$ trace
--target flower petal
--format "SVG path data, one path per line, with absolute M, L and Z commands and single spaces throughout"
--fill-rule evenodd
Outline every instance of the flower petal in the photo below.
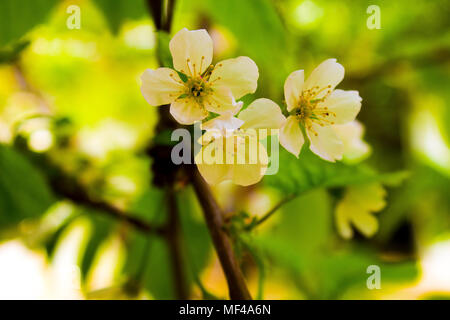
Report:
M 360 185 L 358 189 L 359 195 L 360 193 L 361 202 L 368 210 L 376 212 L 382 210 L 386 205 L 385 196 L 386 198 L 386 191 L 383 186 L 379 183 L 372 183 L 368 184 Z
M 359 95 L 358 91 L 346 91 L 337 89 L 332 92 L 324 101 L 319 103 L 319 107 L 327 107 L 330 112 L 330 114 L 327 118 L 336 124 L 343 124 L 354 120 L 356 116 L 359 112 L 361 107 L 361 103 L 362 99 Z
M 338 233 L 339 233 L 343 238 L 348 239 L 352 238 L 353 235 L 353 231 L 349 217 L 349 212 L 354 209 L 353 208 L 348 202 L 343 199 L 337 203 L 335 211 L 335 221 Z
M 142 80 L 141 91 L 145 99 L 150 105 L 157 106 L 170 103 L 183 93 L 185 87 L 182 83 L 178 75 L 174 70 L 167 68 L 159 68 L 155 70 L 148 69 L 142 74 L 141 79 Z
M 268 156 L 265 147 L 260 143 L 256 137 L 250 137 L 247 139 L 237 139 L 237 154 L 235 159 L 235 163 L 231 165 L 232 171 L 232 179 L 233 183 L 244 186 L 253 185 L 260 181 L 266 172 L 268 164 Z M 253 162 L 249 159 L 255 160 Z M 256 154 L 251 154 L 253 152 Z
M 378 228 L 378 222 L 377 218 L 370 213 L 366 211 L 360 211 L 362 212 L 358 212 L 357 216 L 353 217 L 352 221 L 355 226 L 363 235 L 367 237 L 371 237 L 377 232 Z
M 370 152 L 370 146 L 363 140 L 364 128 L 362 124 L 356 120 L 340 125 L 334 125 L 333 127 L 339 139 L 343 142 L 344 148 L 344 160 L 351 162 L 356 162 L 361 160 L 367 156 Z
M 182 99 L 178 99 L 171 104 L 170 109 L 170 113 L 178 123 L 186 125 L 193 124 L 194 122 L 203 120 L 209 113 L 197 103 L 194 99 L 190 98 L 184 98 Z
M 314 69 L 306 81 L 304 85 L 304 90 L 311 89 L 318 86 L 319 90 L 323 89 L 330 85 L 330 91 L 341 82 L 344 77 L 345 72 L 344 67 L 340 64 L 336 62 L 336 59 L 328 59 L 323 62 L 317 67 Z M 327 92 L 327 90 L 324 90 L 315 97 L 320 98 L 324 96 Z
M 278 129 L 282 127 L 286 121 L 286 119 L 282 113 L 280 107 L 276 103 L 269 99 L 261 98 L 254 101 L 244 110 L 239 114 L 238 118 L 244 121 L 244 124 L 242 125 L 242 129 L 246 129 L 250 128 L 257 129 Z
M 291 73 L 287 78 L 284 85 L 284 93 L 287 106 L 287 110 L 290 112 L 298 103 L 299 98 L 302 92 L 304 83 L 304 70 L 298 70 Z
M 170 49 L 173 59 L 173 64 L 175 69 L 189 76 L 195 77 L 203 73 L 206 69 L 211 64 L 213 55 L 213 42 L 207 31 L 203 29 L 190 31 L 188 29 L 184 28 L 174 35 L 169 44 Z
M 378 222 L 374 214 L 374 213 L 383 209 L 387 203 L 385 201 L 386 191 L 380 183 L 371 183 L 369 184 L 360 184 L 347 187 L 346 191 L 343 197 L 336 206 L 335 217 L 338 230 L 341 235 L 345 238 L 351 238 L 353 234 L 351 224 L 353 224 L 361 233 L 367 237 L 373 236 L 376 232 L 378 228 Z
M 304 138 L 297 120 L 294 116 L 289 116 L 286 121 L 285 125 L 281 128 L 279 137 L 281 145 L 288 151 L 298 158 L 302 147 L 304 143 Z
M 226 87 L 230 89 L 235 99 L 238 99 L 247 94 L 256 92 L 257 82 L 259 75 L 258 68 L 253 60 L 244 56 L 242 56 L 237 58 L 224 60 L 216 64 L 209 81 L 213 84 L 213 88 Z
M 235 130 L 241 127 L 244 121 L 235 117 L 228 115 L 222 115 L 206 122 L 201 125 L 202 130 L 212 131 L 216 131 L 223 136 L 228 136 L 232 134 Z
M 221 88 L 214 88 L 212 93 L 205 97 L 203 101 L 204 106 L 206 110 L 216 113 L 221 114 L 232 114 L 240 109 L 243 106 L 235 102 L 234 96 L 233 98 L 230 88 L 223 87 Z
M 311 143 L 310 146 L 311 151 L 319 156 L 324 159 L 332 162 L 342 159 L 344 149 L 343 144 L 339 139 L 334 130 L 332 126 L 321 126 L 315 123 L 312 123 L 311 128 L 307 128 L 306 131 L 309 139 Z
M 215 185 L 227 180 L 231 180 L 232 170 L 231 165 L 224 163 L 224 157 L 222 157 L 222 161 L 215 161 L 215 151 L 219 148 L 223 148 L 224 139 L 220 140 L 216 140 L 209 144 L 203 147 L 200 151 L 195 157 L 195 163 L 196 163 L 200 173 L 205 180 L 206 180 L 208 184 Z

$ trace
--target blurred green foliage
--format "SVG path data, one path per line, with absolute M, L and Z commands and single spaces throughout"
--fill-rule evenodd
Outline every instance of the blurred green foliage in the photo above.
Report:
M 307 75 L 325 58 L 335 57 L 346 69 L 346 76 L 339 88 L 359 90 L 364 105 L 358 118 L 365 126 L 365 138 L 373 149 L 372 156 L 361 164 L 327 163 L 304 148 L 299 160 L 281 149 L 279 174 L 265 177 L 262 183 L 253 188 L 232 190 L 232 196 L 220 188 L 216 190 L 220 202 L 230 211 L 240 212 L 259 191 L 277 200 L 291 194 L 299 196 L 286 205 L 264 225 L 249 233 L 243 230 L 240 237 L 244 270 L 249 274 L 259 269 L 259 289 L 262 296 L 270 295 L 270 283 L 294 284 L 295 290 L 289 297 L 338 298 L 382 297 L 384 288 L 378 296 L 365 290 L 366 267 L 373 264 L 381 266 L 383 283 L 408 285 L 420 278 L 421 248 L 431 244 L 441 237 L 448 237 L 450 226 L 450 157 L 449 153 L 450 49 L 449 7 L 446 1 L 374 1 L 300 0 L 198 1 L 178 0 L 175 7 L 173 33 L 183 27 L 208 29 L 215 42 L 215 60 L 246 54 L 256 61 L 261 73 L 257 92 L 242 99 L 247 104 L 258 96 L 271 98 L 283 107 L 283 81 L 292 70 L 304 69 Z M 170 67 L 171 61 L 167 46 L 170 35 L 155 30 L 144 1 L 73 0 L 60 2 L 47 0 L 22 1 L 2 0 L 0 4 L 0 191 L 0 233 L 2 237 L 30 237 L 19 228 L 30 221 L 38 225 L 34 236 L 51 258 L 70 226 L 84 219 L 89 226 L 78 260 L 83 280 L 87 281 L 103 244 L 113 237 L 121 238 L 126 256 L 116 281 L 131 299 L 143 290 L 155 298 L 170 299 L 175 297 L 170 257 L 166 242 L 157 236 L 144 234 L 78 204 L 70 215 L 60 217 L 56 214 L 59 201 L 49 187 L 50 175 L 39 163 L 13 147 L 15 139 L 25 138 L 32 150 L 36 130 L 51 132 L 53 142 L 43 151 L 50 161 L 75 178 L 93 195 L 153 224 L 164 224 L 167 215 L 162 191 L 151 186 L 150 161 L 144 152 L 154 136 L 154 127 L 158 120 L 155 108 L 148 106 L 139 92 L 139 76 L 147 68 L 156 68 L 159 62 Z M 359 235 L 351 242 L 340 239 L 334 228 L 333 209 L 345 186 L 378 181 L 388 188 L 388 207 L 379 214 L 380 230 L 372 240 Z M 185 265 L 183 270 L 190 286 L 205 295 L 215 284 L 201 283 L 212 264 L 212 246 L 198 205 L 190 188 L 184 188 L 178 193 Z M 369 30 L 366 26 L 367 6 L 376 3 L 381 7 L 381 30 Z M 68 30 L 66 8 L 72 4 L 81 6 L 81 30 Z M 41 113 L 51 115 L 57 125 L 27 117 Z

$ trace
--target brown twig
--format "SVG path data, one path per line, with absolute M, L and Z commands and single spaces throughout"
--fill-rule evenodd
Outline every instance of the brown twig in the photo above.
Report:
M 183 255 L 183 247 L 181 241 L 181 229 L 178 209 L 174 186 L 179 168 L 172 163 L 170 158 L 171 148 L 163 145 L 150 145 L 146 153 L 153 159 L 152 169 L 153 173 L 153 184 L 158 187 L 164 189 L 168 211 L 167 228 L 166 239 L 170 255 L 174 280 L 174 288 L 177 299 L 189 299 L 189 292 L 186 280 Z M 167 10 L 164 14 L 165 9 L 162 0 L 147 0 L 147 4 L 150 14 L 153 18 L 156 29 L 160 31 L 170 32 L 175 0 L 169 0 L 167 6 Z M 175 129 L 177 125 L 173 120 L 168 111 L 168 106 L 162 106 L 158 111 L 159 117 L 159 121 L 155 130 L 156 135 L 168 129 Z M 162 62 L 158 57 L 161 66 Z
M 131 213 L 124 212 L 108 203 L 100 200 L 92 199 L 82 186 L 73 178 L 65 174 L 60 170 L 53 167 L 52 170 L 54 173 L 57 169 L 57 174 L 54 174 L 50 177 L 49 182 L 55 194 L 70 200 L 79 205 L 85 206 L 105 215 L 124 222 L 134 227 L 138 230 L 143 232 L 156 234 L 161 236 L 166 234 L 166 228 L 163 226 L 157 226 L 152 224 L 137 217 Z
M 248 229 L 250 229 L 249 230 L 254 228 L 261 224 L 268 219 L 285 204 L 294 199 L 299 195 L 295 194 L 290 194 L 281 200 L 271 209 L 263 216 L 258 220 L 250 225 Z
M 229 290 L 230 299 L 241 300 L 250 300 L 251 296 L 248 289 L 243 275 L 233 250 L 230 238 L 223 228 L 223 214 L 212 193 L 209 187 L 205 181 L 201 176 L 197 168 L 195 166 L 192 170 L 192 183 L 195 191 L 203 210 L 205 219 L 217 253 L 226 278 Z
M 203 210 L 208 228 L 213 240 L 214 245 L 226 277 L 229 289 L 231 299 L 252 299 L 246 285 L 242 272 L 238 264 L 232 248 L 231 241 L 226 233 L 222 229 L 223 223 L 223 219 L 221 210 L 217 204 L 207 184 L 199 174 L 195 166 L 192 182 L 198 198 Z M 159 170 L 152 170 L 160 177 L 156 177 L 158 182 L 162 182 L 166 185 L 173 184 L 178 170 L 169 164 L 171 161 L 170 156 L 166 159 L 162 159 L 157 154 L 166 154 L 166 149 L 162 146 L 153 146 L 150 151 L 154 159 L 158 163 L 154 163 Z M 158 30 L 170 32 L 171 22 L 175 4 L 175 0 L 168 0 L 166 17 L 163 20 L 162 1 L 148 0 L 148 5 L 155 20 L 155 24 L 159 25 Z M 159 122 L 156 131 L 161 132 L 168 129 L 175 129 L 177 125 L 169 113 L 168 106 L 159 108 Z M 173 249 L 172 254 L 179 254 L 178 250 Z M 171 258 L 176 264 L 176 256 Z M 175 274 L 175 279 L 179 278 L 180 274 Z M 179 269 L 173 269 L 177 273 Z M 173 213 L 174 217 L 177 216 Z
M 166 190 L 168 213 L 167 230 L 166 237 L 169 249 L 173 272 L 175 292 L 177 299 L 185 300 L 189 298 L 189 292 L 186 281 L 185 271 L 183 267 L 185 265 L 184 260 L 183 249 L 181 243 L 181 230 L 179 212 L 177 204 L 177 200 L 173 189 Z

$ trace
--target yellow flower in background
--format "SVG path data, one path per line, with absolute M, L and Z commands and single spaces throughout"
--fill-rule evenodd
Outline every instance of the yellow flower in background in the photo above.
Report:
M 262 98 L 254 101 L 236 117 L 235 116 L 242 105 L 228 113 L 215 118 L 202 124 L 202 129 L 207 131 L 200 139 L 200 143 L 204 146 L 195 157 L 195 161 L 201 174 L 208 183 L 214 185 L 229 180 L 238 185 L 247 186 L 259 182 L 265 173 L 268 165 L 268 157 L 266 149 L 260 141 L 269 134 L 268 130 L 281 128 L 286 120 L 277 104 L 269 99 Z
M 386 192 L 382 185 L 378 183 L 372 183 L 370 184 L 358 185 L 347 187 L 344 196 L 337 205 L 335 211 L 335 219 L 338 232 L 344 239 L 350 239 L 353 235 L 352 225 L 361 232 L 364 236 L 369 237 L 373 236 L 378 229 L 378 222 L 376 218 L 373 214 L 383 209 L 386 204 L 385 200 Z
M 192 124 L 203 119 L 208 116 L 208 111 L 219 114 L 223 114 L 236 108 L 235 100 L 247 94 L 255 92 L 259 75 L 257 66 L 250 58 L 242 56 L 234 59 L 228 59 L 220 62 L 215 65 L 211 64 L 213 56 L 213 41 L 205 29 L 190 31 L 185 28 L 177 33 L 171 40 L 169 45 L 173 60 L 174 70 L 170 68 L 159 68 L 155 70 L 147 69 L 141 77 L 142 81 L 141 92 L 149 104 L 154 106 L 170 104 L 170 113 L 180 124 Z M 187 79 L 181 80 L 178 72 L 184 74 Z
M 280 143 L 287 150 L 298 157 L 305 140 L 300 125 L 304 128 L 310 143 L 310 150 L 324 159 L 332 162 L 342 159 L 344 147 L 335 130 L 335 126 L 353 121 L 360 110 L 362 100 L 357 91 L 333 90 L 344 78 L 344 68 L 334 59 L 328 59 L 323 62 L 314 70 L 305 82 L 304 77 L 304 70 L 295 71 L 289 75 L 285 82 L 284 91 L 287 109 L 290 114 L 285 125 L 280 132 Z

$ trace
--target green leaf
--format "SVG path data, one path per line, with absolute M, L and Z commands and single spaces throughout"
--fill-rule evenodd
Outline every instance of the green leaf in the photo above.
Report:
M 41 175 L 26 158 L 14 150 L 4 145 L 0 145 L 0 227 L 8 227 L 28 218 L 36 218 L 42 215 L 55 200 L 45 180 Z
M 148 290 L 155 299 L 174 299 L 175 296 L 170 255 L 165 239 L 151 235 L 146 235 L 139 232 L 133 232 L 127 244 L 127 259 L 124 267 L 124 271 L 132 280 Z M 178 207 L 180 212 L 181 231 L 181 235 L 184 257 L 184 272 L 188 285 L 192 285 L 195 279 L 206 266 L 211 248 L 209 235 L 205 225 L 201 219 L 198 210 L 198 206 L 194 201 L 192 190 L 187 189 L 178 193 Z M 162 217 L 166 217 L 166 212 L 165 207 L 158 204 L 161 199 L 157 199 L 153 198 L 153 202 L 148 201 L 140 203 L 141 209 L 144 211 L 143 203 L 147 205 L 147 211 L 152 212 L 156 205 L 158 216 L 153 216 L 152 220 L 160 221 Z
M 166 67 L 173 68 L 173 62 L 171 53 L 169 49 L 170 36 L 167 32 L 161 31 L 160 30 L 157 34 L 157 53 L 158 59 L 161 65 L 161 66 Z
M 0 3 L 0 47 L 18 40 L 34 27 L 39 24 L 45 21 L 51 10 L 59 1 L 55 0 L 2 0 Z
M 335 299 L 340 297 L 349 289 L 354 287 L 365 288 L 367 279 L 370 275 L 365 272 L 369 265 L 378 265 L 381 269 L 382 285 L 398 282 L 406 282 L 414 280 L 418 274 L 418 268 L 415 261 L 408 261 L 393 263 L 383 261 L 371 246 L 353 245 L 353 243 L 336 245 L 336 239 L 333 234 L 333 221 L 331 200 L 329 194 L 324 190 L 315 190 L 297 198 L 284 206 L 278 214 L 275 226 L 261 234 L 256 234 L 254 244 L 258 245 L 260 251 L 264 252 L 269 258 L 272 268 L 278 267 L 285 272 L 287 278 L 294 283 L 308 298 L 321 299 Z
M 65 231 L 71 224 L 79 215 L 77 212 L 76 214 L 72 214 L 61 222 L 56 228 L 54 228 L 50 234 L 44 238 L 43 242 L 42 242 L 45 249 L 50 260 L 52 260 L 54 256 L 55 250 L 57 246 L 59 240 L 64 233 Z
M 315 298 L 318 290 L 316 276 L 313 270 L 320 257 L 320 254 L 326 246 L 333 232 L 332 228 L 333 224 L 331 212 L 331 203 L 329 194 L 324 190 L 314 190 L 299 197 L 284 205 L 273 219 L 278 219 L 275 223 L 276 227 L 270 229 L 266 232 L 256 236 L 254 244 L 260 244 L 260 251 L 265 253 L 275 265 L 281 266 L 290 273 L 294 274 L 296 278 L 295 281 L 301 289 L 306 294 L 311 298 Z
M 355 246 L 352 250 L 341 251 L 337 251 L 324 256 L 318 268 L 315 270 L 320 280 L 320 297 L 326 299 L 335 299 L 340 297 L 344 294 L 346 290 L 353 287 L 366 289 L 367 278 L 371 275 L 366 272 L 368 266 L 375 265 L 380 267 L 382 289 L 390 284 L 397 283 L 406 283 L 415 280 L 419 274 L 419 269 L 416 261 L 403 261 L 394 263 L 381 260 L 372 249 Z
M 261 75 L 260 80 L 269 79 L 263 86 L 280 92 L 279 91 L 291 65 L 292 57 L 289 53 L 291 47 L 288 38 L 288 30 L 286 30 L 273 2 L 269 0 L 229 0 L 225 1 L 209 0 L 204 0 L 205 9 L 211 16 L 214 22 L 219 24 L 230 30 L 235 38 L 239 48 L 243 54 L 250 56 L 257 64 L 260 68 Z
M 179 198 L 178 202 L 179 206 L 183 236 L 186 249 L 186 259 L 188 270 L 188 274 L 189 278 L 197 276 L 201 273 L 206 266 L 212 248 L 210 236 L 202 215 L 200 206 L 198 204 L 191 188 L 189 188 L 178 194 Z
M 147 11 L 146 5 L 144 0 L 136 0 L 132 1 L 126 0 L 94 0 L 95 4 L 100 8 L 104 15 L 113 34 L 118 34 L 123 23 L 127 20 L 137 19 L 141 18 L 146 15 Z
M 105 241 L 112 231 L 113 223 L 109 218 L 96 215 L 96 213 L 89 214 L 89 219 L 91 223 L 91 228 L 90 235 L 84 250 L 80 251 L 80 262 L 81 276 L 85 280 L 94 261 L 94 259 L 98 250 L 104 241 Z
M 406 178 L 408 174 L 403 171 L 391 173 L 378 174 L 375 170 L 364 164 L 354 165 L 350 165 L 340 162 L 333 163 L 323 160 L 314 154 L 307 148 L 303 148 L 298 160 L 293 156 L 283 149 L 280 150 L 280 157 L 279 161 L 280 165 L 279 172 L 275 175 L 265 177 L 265 183 L 283 192 L 291 194 L 300 194 L 316 188 L 327 187 L 340 187 L 357 184 L 376 182 L 380 182 L 389 185 L 394 185 L 398 184 Z

